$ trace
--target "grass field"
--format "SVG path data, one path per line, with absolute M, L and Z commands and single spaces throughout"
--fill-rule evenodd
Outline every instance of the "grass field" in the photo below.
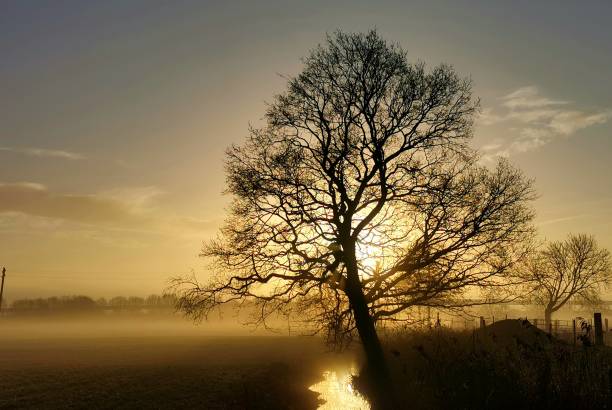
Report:
M 342 354 L 329 353 L 319 337 L 277 336 L 264 331 L 252 333 L 243 327 L 207 323 L 196 327 L 180 320 L 88 319 L 74 320 L 0 320 L 0 409 L 284 409 L 307 410 L 316 409 L 326 400 L 321 409 L 363 409 L 369 406 L 352 391 L 350 375 L 360 371 L 359 346 Z M 386 338 L 388 360 L 403 409 L 509 408 L 514 409 L 609 408 L 612 358 L 610 348 L 573 346 L 553 338 L 523 321 L 507 320 L 473 332 L 442 329 L 404 331 Z M 368 382 L 359 378 L 354 386 L 367 396 Z
M 317 394 L 308 389 L 332 363 L 341 363 L 353 359 L 350 354 L 339 356 L 327 353 L 319 338 L 307 337 L 282 337 L 248 333 L 239 329 L 220 331 L 207 329 L 205 325 L 195 329 L 191 326 L 132 323 L 126 321 L 122 323 L 93 324 L 68 322 L 44 323 L 14 323 L 0 322 L 0 409 L 307 409 L 317 409 Z

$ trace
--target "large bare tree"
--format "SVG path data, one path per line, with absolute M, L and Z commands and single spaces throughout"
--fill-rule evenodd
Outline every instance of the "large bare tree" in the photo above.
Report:
M 376 395 L 382 407 L 385 402 L 384 386 L 388 378 L 376 324 L 384 319 L 399 319 L 411 306 L 458 306 L 467 303 L 461 296 L 470 289 L 505 284 L 505 273 L 523 251 L 522 240 L 531 234 L 529 222 L 533 216 L 528 204 L 533 195 L 530 183 L 504 160 L 491 170 L 478 166 L 476 154 L 467 146 L 478 104 L 472 97 L 470 80 L 459 77 L 451 66 L 443 65 L 427 70 L 423 63 L 410 64 L 406 53 L 373 31 L 366 34 L 335 33 L 305 58 L 303 71 L 288 81 L 288 89 L 269 104 L 263 128 L 251 129 L 247 141 L 226 151 L 227 192 L 232 196 L 232 205 L 219 237 L 205 244 L 202 255 L 210 259 L 214 277 L 204 284 L 193 280 L 179 280 L 180 308 L 198 318 L 220 304 L 247 298 L 256 302 L 261 320 L 273 313 L 296 308 L 341 344 L 356 331 L 367 355 L 369 372 L 380 382 Z
M 571 234 L 563 241 L 550 242 L 542 249 L 532 254 L 523 266 L 534 301 L 544 307 L 545 322 L 547 327 L 550 326 L 552 315 L 570 301 L 577 298 L 592 301 L 597 298 L 600 291 L 609 285 L 612 275 L 610 256 L 609 251 L 599 247 L 594 237 L 583 234 L 575 235 Z

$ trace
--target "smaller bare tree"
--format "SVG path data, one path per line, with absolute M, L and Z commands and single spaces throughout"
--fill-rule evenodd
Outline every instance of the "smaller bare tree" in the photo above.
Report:
M 525 264 L 525 274 L 529 276 L 530 282 L 533 286 L 532 293 L 537 304 L 544 306 L 544 310 L 546 326 L 550 325 L 552 315 L 571 300 L 580 299 L 592 300 L 597 297 L 603 288 L 607 287 L 612 276 L 610 254 L 608 250 L 600 248 L 593 236 L 582 234 L 576 235 L 570 234 L 566 240 L 549 243 L 541 250 L 534 253 Z

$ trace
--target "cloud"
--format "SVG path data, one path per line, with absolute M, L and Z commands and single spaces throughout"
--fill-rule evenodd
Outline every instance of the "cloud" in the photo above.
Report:
M 504 117 L 494 112 L 493 109 L 489 108 L 483 108 L 478 119 L 479 124 L 484 125 L 492 125 L 504 120 Z
M 605 123 L 612 117 L 612 113 L 611 111 L 589 114 L 577 111 L 566 111 L 558 113 L 551 118 L 549 125 L 551 129 L 563 135 L 570 135 L 579 130 L 591 126 Z
M 538 226 L 542 226 L 560 223 L 588 217 L 591 215 L 587 214 L 579 214 L 577 215 L 573 215 L 567 216 L 551 219 L 545 220 L 538 223 L 537 224 Z
M 147 187 L 125 188 L 120 188 L 106 191 L 99 194 L 104 197 L 113 199 L 121 202 L 128 203 L 135 208 L 145 208 L 150 206 L 161 196 L 166 192 L 154 186 L 145 186 Z
M 16 229 L 13 221 L 24 227 L 34 224 L 38 226 L 47 226 L 56 229 L 59 222 L 66 230 L 79 231 L 87 229 L 150 235 L 170 235 L 178 237 L 200 237 L 207 231 L 216 230 L 219 221 L 215 219 L 208 220 L 185 216 L 179 216 L 158 207 L 155 199 L 164 192 L 153 186 L 128 189 L 118 189 L 99 194 L 90 195 L 57 193 L 38 183 L 21 182 L 19 183 L 0 183 L 0 230 Z
M 77 153 L 68 151 L 39 148 L 22 148 L 0 147 L 0 151 L 11 152 L 29 156 L 49 158 L 55 158 L 71 160 L 80 160 L 86 158 L 81 154 Z
M 128 204 L 109 198 L 93 195 L 73 195 L 50 192 L 44 185 L 26 182 L 19 183 L 0 184 L 0 212 L 17 212 L 29 215 L 60 219 L 85 223 L 94 223 L 132 224 L 140 222 L 142 218 L 133 211 Z
M 550 106 L 555 106 L 568 104 L 568 101 L 554 100 L 541 96 L 536 86 L 527 86 L 526 87 L 522 87 L 501 98 L 504 106 L 511 109 L 524 108 L 538 108 Z
M 501 123 L 508 123 L 514 135 L 512 138 L 490 142 L 481 148 L 485 160 L 500 156 L 508 156 L 514 153 L 520 153 L 536 150 L 550 143 L 559 138 L 569 138 L 581 130 L 593 126 L 607 123 L 612 117 L 612 109 L 589 112 L 572 108 L 570 101 L 552 99 L 542 95 L 536 86 L 527 86 L 518 89 L 500 98 L 501 103 L 495 109 L 489 108 L 483 110 L 479 119 L 481 125 L 491 125 Z

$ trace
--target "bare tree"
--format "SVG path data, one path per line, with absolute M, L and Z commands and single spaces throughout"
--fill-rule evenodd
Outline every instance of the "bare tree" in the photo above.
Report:
M 582 234 L 576 235 L 570 234 L 566 240 L 547 244 L 543 249 L 533 254 L 526 262 L 524 268 L 531 285 L 532 295 L 536 302 L 544 307 L 545 320 L 547 328 L 551 322 L 552 315 L 572 299 L 580 298 L 592 301 L 597 298 L 600 290 L 608 285 L 612 276 L 610 254 L 608 250 L 599 248 L 594 237 Z
M 531 234 L 529 200 L 533 198 L 531 183 L 503 160 L 491 171 L 477 165 L 477 155 L 467 147 L 478 102 L 472 98 L 470 80 L 460 78 L 450 66 L 442 65 L 427 71 L 423 63 L 409 64 L 406 53 L 373 31 L 366 34 L 334 34 L 305 59 L 303 72 L 288 81 L 288 89 L 269 105 L 264 128 L 252 129 L 246 143 L 227 150 L 227 191 L 234 199 L 220 237 L 205 244 L 202 255 L 211 259 L 214 276 L 208 283 L 182 279 L 177 281 L 180 308 L 199 319 L 217 305 L 231 301 L 248 299 L 256 301 L 261 321 L 273 313 L 297 309 L 339 344 L 347 341 L 357 331 L 366 353 L 370 373 L 380 382 L 376 394 L 381 406 L 385 404 L 387 371 L 375 324 L 383 320 L 399 320 L 410 306 L 460 306 L 468 302 L 461 296 L 471 288 L 504 284 L 506 270 L 523 253 L 522 240 Z

